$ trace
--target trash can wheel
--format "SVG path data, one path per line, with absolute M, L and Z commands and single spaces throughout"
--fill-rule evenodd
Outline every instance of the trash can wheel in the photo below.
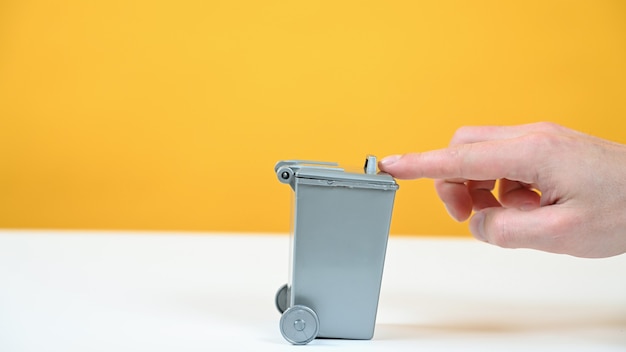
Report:
M 281 333 L 286 340 L 291 343 L 297 345 L 304 345 L 316 338 L 319 332 L 319 320 L 317 315 L 311 308 L 300 305 L 296 305 L 287 309 L 283 314 L 280 320 L 280 327 Z
M 288 284 L 285 284 L 277 291 L 275 299 L 275 303 L 278 310 L 281 314 L 288 308 L 288 303 L 289 299 L 288 294 Z

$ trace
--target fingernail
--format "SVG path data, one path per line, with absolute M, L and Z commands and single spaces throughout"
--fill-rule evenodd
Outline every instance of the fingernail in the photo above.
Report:
M 529 202 L 527 203 L 523 203 L 519 208 L 520 210 L 525 211 L 530 211 L 535 209 L 538 207 L 535 203 Z
M 399 160 L 402 156 L 400 155 L 392 155 L 384 158 L 380 161 L 380 164 L 383 166 L 389 166 L 393 164 Z
M 470 220 L 469 224 L 470 230 L 473 236 L 480 241 L 487 242 L 484 232 L 484 228 L 485 214 L 482 212 L 476 212 L 474 216 Z

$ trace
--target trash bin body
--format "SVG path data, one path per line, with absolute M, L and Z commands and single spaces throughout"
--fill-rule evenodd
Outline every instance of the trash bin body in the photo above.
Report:
M 287 307 L 300 306 L 308 307 L 317 314 L 320 326 L 316 337 L 351 339 L 369 339 L 373 336 L 395 192 L 398 186 L 390 175 L 373 173 L 370 166 L 370 172 L 347 172 L 333 163 L 311 164 L 296 161 L 278 163 L 276 169 L 278 178 L 292 186 L 294 193 L 289 275 L 288 284 Z M 375 157 L 368 160 L 375 165 Z M 292 172 L 283 173 L 286 167 Z

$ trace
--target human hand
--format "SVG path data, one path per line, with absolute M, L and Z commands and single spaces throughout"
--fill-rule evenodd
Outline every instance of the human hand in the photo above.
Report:
M 434 178 L 437 192 L 452 217 L 458 221 L 465 221 L 474 213 L 469 222 L 471 232 L 477 239 L 506 248 L 527 248 L 582 257 L 607 257 L 626 253 L 626 146 L 591 136 L 551 123 L 537 123 L 524 125 L 499 127 L 494 126 L 464 127 L 457 130 L 448 148 L 420 153 L 388 156 L 380 161 L 379 168 L 399 179 Z M 498 180 L 498 197 L 491 193 Z

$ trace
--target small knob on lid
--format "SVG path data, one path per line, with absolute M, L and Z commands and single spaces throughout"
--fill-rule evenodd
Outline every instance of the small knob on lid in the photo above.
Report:
M 364 168 L 364 172 L 367 174 L 376 174 L 377 170 L 377 160 L 376 156 L 370 155 L 369 154 L 366 158 Z

